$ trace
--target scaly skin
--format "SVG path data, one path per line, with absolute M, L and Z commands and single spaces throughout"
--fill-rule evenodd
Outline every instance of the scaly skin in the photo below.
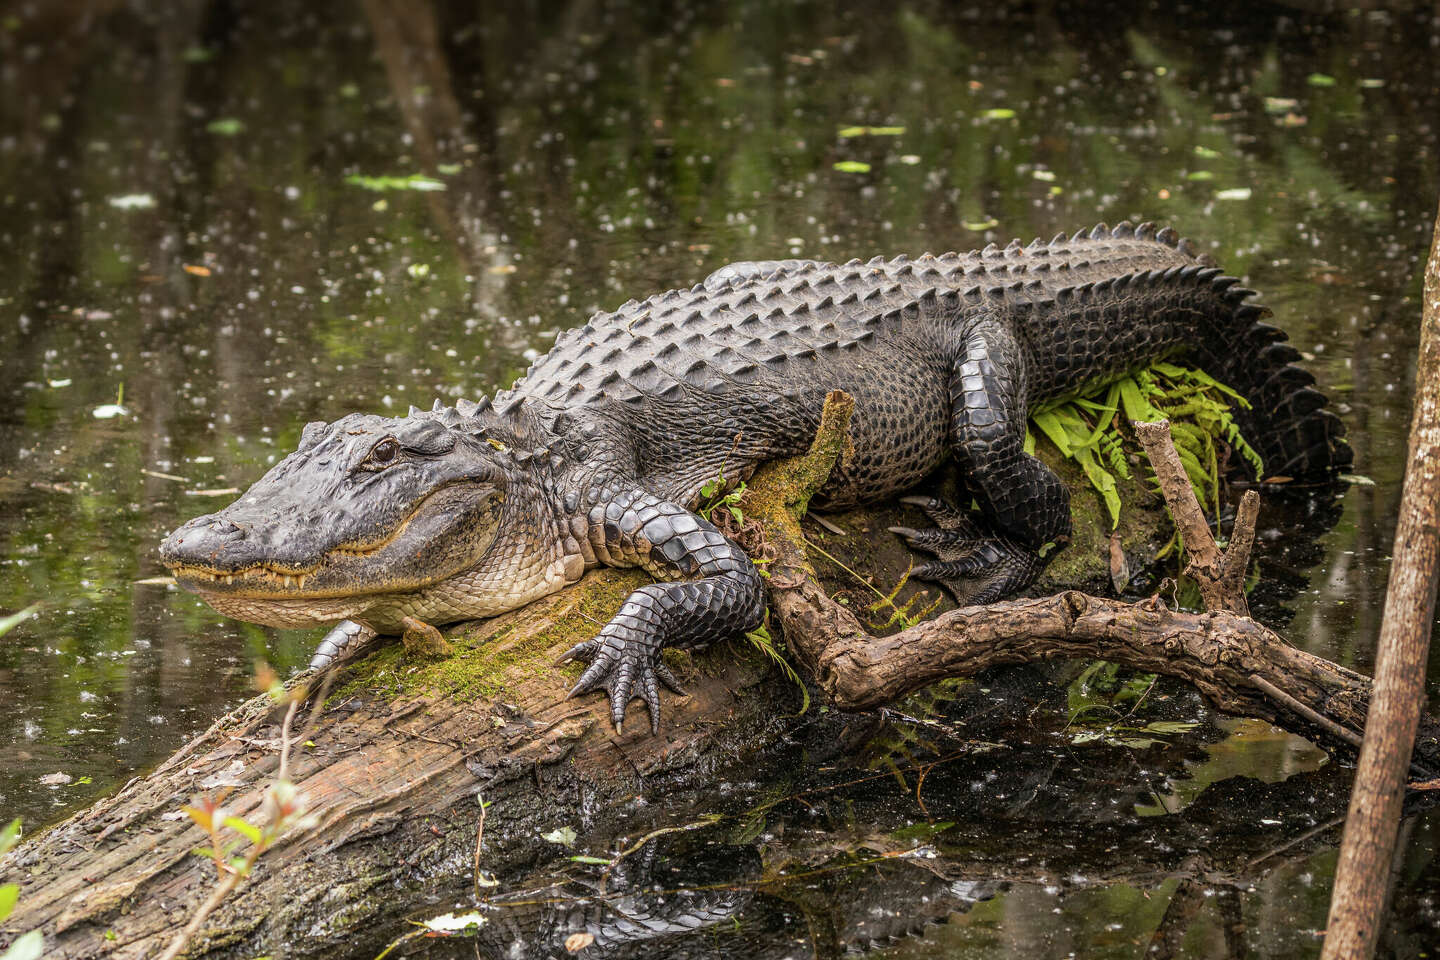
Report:
M 641 566 L 661 582 L 637 590 L 598 635 L 570 652 L 590 663 L 573 693 L 604 687 L 618 728 L 631 697 L 640 695 L 658 725 L 658 683 L 674 684 L 657 657 L 662 646 L 692 647 L 754 628 L 763 615 L 760 577 L 743 552 L 695 513 L 701 488 L 721 474 L 731 484 L 747 478 L 760 463 L 807 449 L 829 390 L 846 389 L 856 400 L 851 429 L 856 455 L 832 476 L 816 503 L 843 507 L 908 491 L 949 456 L 982 512 L 970 519 L 937 500 L 921 502 L 939 529 L 897 531 L 940 558 L 919 570 L 973 603 L 987 602 L 1029 585 L 1040 568 L 1037 551 L 1069 538 L 1069 493 L 1049 469 L 1022 450 L 1028 410 L 1033 403 L 1074 395 L 1162 357 L 1183 354 L 1247 396 L 1255 409 L 1236 412 L 1273 474 L 1322 477 L 1349 462 L 1341 427 L 1277 330 L 1257 321 L 1266 311 L 1172 231 L 1122 224 L 1021 247 L 843 264 L 791 261 L 732 264 L 693 288 L 633 301 L 566 334 L 511 388 L 490 399 L 391 419 L 359 415 L 308 427 L 300 448 L 225 511 L 192 521 L 167 538 L 161 553 L 181 581 L 224 613 L 287 626 L 342 618 L 376 631 L 396 633 L 405 617 L 436 623 L 493 615 L 559 589 L 596 565 Z M 359 631 L 344 623 L 321 644 L 328 657 Z

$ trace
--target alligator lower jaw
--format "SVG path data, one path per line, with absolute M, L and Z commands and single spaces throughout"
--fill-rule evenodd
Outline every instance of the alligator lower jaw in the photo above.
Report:
M 210 594 L 217 594 L 271 598 L 277 595 L 272 590 L 277 587 L 283 590 L 303 590 L 307 582 L 320 568 L 318 564 L 302 571 L 276 569 L 263 564 L 232 571 L 226 571 L 186 564 L 167 565 L 179 584 L 189 589 Z

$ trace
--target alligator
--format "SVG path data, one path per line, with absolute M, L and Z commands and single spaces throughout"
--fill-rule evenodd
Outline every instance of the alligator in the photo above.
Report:
M 634 696 L 642 698 L 658 731 L 661 685 L 681 689 L 659 656 L 662 646 L 692 648 L 755 628 L 763 617 L 762 579 L 745 552 L 696 512 L 703 487 L 742 482 L 763 462 L 804 452 L 814 438 L 826 394 L 842 388 L 856 400 L 850 427 L 855 454 L 833 472 L 814 505 L 841 508 L 906 493 L 950 459 L 979 513 L 960 511 L 934 497 L 911 498 L 936 526 L 896 531 L 935 559 L 914 570 L 972 604 L 992 602 L 1034 582 L 1047 546 L 1063 547 L 1070 532 L 1069 491 L 1051 470 L 1023 449 L 1028 411 L 1033 405 L 1080 394 L 1161 358 L 1182 356 L 1249 399 L 1234 412 L 1271 475 L 1324 479 L 1350 463 L 1342 425 L 1252 293 L 1170 228 L 1125 223 L 980 251 L 840 263 L 794 260 L 731 263 L 696 285 L 629 302 L 565 333 L 508 391 L 394 418 L 358 413 L 305 426 L 298 448 L 222 511 L 190 520 L 164 540 L 160 555 L 179 583 L 228 616 L 283 628 L 341 621 L 318 661 L 324 663 L 349 630 L 395 631 L 499 614 L 572 584 L 597 565 L 641 567 L 657 580 L 634 591 L 597 635 L 566 654 L 587 664 L 570 696 L 604 688 L 617 731 Z

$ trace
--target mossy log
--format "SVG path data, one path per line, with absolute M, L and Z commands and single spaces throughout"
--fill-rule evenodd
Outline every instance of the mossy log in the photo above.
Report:
M 578 638 L 593 634 L 641 579 L 629 572 L 602 569 L 575 587 L 507 615 L 446 630 L 453 654 L 438 660 L 408 652 L 397 642 L 380 643 L 341 667 L 290 759 L 290 774 L 319 820 L 312 829 L 287 836 L 261 858 L 254 874 L 206 920 L 185 955 L 327 957 L 371 955 L 406 929 L 406 918 L 452 907 L 454 878 L 478 871 L 477 830 L 484 823 L 483 869 L 503 876 L 555 853 L 542 834 L 563 823 L 589 825 L 604 811 L 644 794 L 657 796 L 707 782 L 717 768 L 777 740 L 800 697 L 772 665 L 742 642 L 721 644 L 673 663 L 688 683 L 688 696 L 667 696 L 660 736 L 638 723 L 617 737 L 602 698 L 563 699 L 579 668 L 554 662 Z M 260 696 L 217 721 L 206 733 L 118 793 L 24 843 L 0 864 L 0 878 L 22 882 L 20 904 L 0 938 L 37 927 L 45 933 L 47 958 L 154 957 L 180 931 L 216 882 L 213 863 L 192 853 L 208 839 L 179 809 L 198 794 L 226 792 L 225 808 L 240 816 L 254 815 L 279 766 L 281 708 Z M 1132 513 L 1116 548 L 1096 498 L 1076 493 L 1077 535 L 1063 562 L 1051 565 L 1048 588 L 1098 587 L 1108 582 L 1119 552 L 1137 566 L 1170 534 L 1161 507 L 1137 483 L 1127 494 Z M 845 536 L 809 533 L 831 556 L 862 565 L 878 584 L 893 585 L 903 577 L 910 558 L 882 529 L 893 520 L 882 513 L 858 513 L 836 518 Z M 751 503 L 792 501 L 814 460 L 780 466 L 752 483 Z M 820 671 L 821 688 L 849 707 L 863 706 L 835 680 L 834 661 L 797 634 L 792 641 Z M 822 575 L 817 589 L 853 596 L 859 609 L 867 592 L 835 566 L 836 580 Z M 1104 652 L 1092 644 L 1047 645 L 1041 639 L 1034 658 Z M 985 663 L 975 658 L 945 663 L 955 674 Z M 844 645 L 848 660 L 859 654 L 852 635 Z M 428 902 L 435 895 L 452 898 L 441 908 Z

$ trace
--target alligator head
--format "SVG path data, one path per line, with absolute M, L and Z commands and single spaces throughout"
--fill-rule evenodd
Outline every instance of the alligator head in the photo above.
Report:
M 165 538 L 159 553 L 179 583 L 228 616 L 273 626 L 296 627 L 348 618 L 393 633 L 406 615 L 441 623 L 515 608 L 579 576 L 575 562 L 561 557 L 541 459 L 521 459 L 491 430 L 450 408 L 398 418 L 353 414 L 333 423 L 314 422 L 305 427 L 299 447 L 224 510 L 191 520 Z

